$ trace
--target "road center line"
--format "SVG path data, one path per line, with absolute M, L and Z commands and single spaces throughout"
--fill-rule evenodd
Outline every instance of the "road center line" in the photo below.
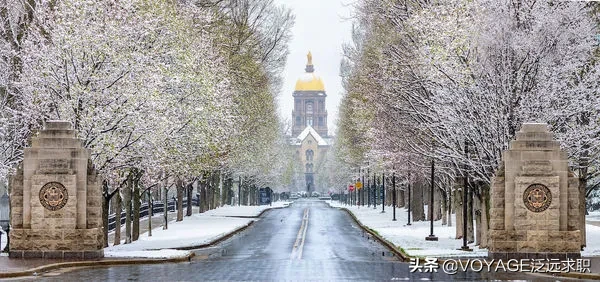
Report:
M 291 259 L 301 259 L 306 233 L 307 228 L 308 224 L 309 209 L 307 207 L 304 211 L 303 217 L 300 228 L 298 232 L 296 240 L 294 244 L 290 258 Z
M 301 243 L 298 249 L 299 249 L 298 254 L 298 259 L 302 259 L 303 247 L 305 242 L 306 236 L 306 234 L 308 226 L 309 210 L 307 209 L 303 220 L 305 224 L 304 223 L 304 228 Z

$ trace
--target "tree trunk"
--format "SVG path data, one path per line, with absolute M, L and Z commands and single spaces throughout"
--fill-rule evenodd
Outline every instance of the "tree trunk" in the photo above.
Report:
M 442 214 L 441 207 L 442 206 L 441 201 L 441 192 L 439 189 L 435 189 L 434 192 L 434 210 L 433 208 L 434 214 L 434 220 L 436 221 L 441 219 L 442 218 Z
M 452 186 L 450 186 L 450 187 L 448 190 L 448 195 L 446 198 L 448 206 L 447 209 L 448 220 L 448 224 L 447 224 L 450 228 L 452 225 L 452 209 L 453 205 L 452 204 L 453 200 L 452 195 Z
M 482 193 L 481 218 L 481 233 L 480 248 L 487 248 L 488 246 L 488 242 L 489 218 L 488 220 L 490 206 L 489 203 L 490 198 L 489 197 L 490 187 L 486 185 L 483 189 Z
M 113 245 L 118 245 L 120 244 L 121 236 L 121 213 L 122 207 L 120 191 L 119 193 L 118 191 L 114 200 L 115 212 L 115 227 L 114 240 Z
M 207 211 L 208 207 L 207 194 L 208 196 L 207 188 L 207 184 L 205 180 L 202 184 L 201 182 L 201 201 L 200 212 L 202 213 L 206 211 Z
M 190 182 L 187 186 L 186 184 L 187 199 L 187 203 L 186 216 L 191 216 L 192 214 L 192 206 L 193 188 L 193 182 Z
M 481 242 L 482 222 L 481 215 L 481 201 L 477 198 L 474 199 L 475 204 L 474 206 L 475 210 L 474 214 L 475 218 L 475 244 L 480 246 Z
M 164 213 L 164 221 L 163 230 L 169 229 L 168 228 L 168 184 L 166 179 L 165 182 L 163 189 L 163 195 Z
M 148 215 L 148 237 L 151 237 L 152 235 L 152 226 L 153 208 L 153 196 L 151 190 L 151 188 L 148 193 L 149 194 L 148 201 L 149 214 Z
M 446 213 L 447 207 L 447 198 L 445 195 L 445 193 L 440 193 L 441 203 L 442 225 L 446 225 L 447 223 L 447 211 Z
M 224 192 L 223 181 L 223 177 L 220 171 L 218 175 L 219 177 L 219 186 L 217 198 L 218 204 L 217 206 L 219 207 L 223 206 L 224 201 L 223 200 Z
M 423 190 L 425 186 L 422 181 L 417 181 L 411 186 L 414 188 L 411 194 L 412 221 L 425 221 L 425 216 L 423 196 Z
M 587 238 L 586 229 L 586 211 L 587 213 L 586 204 L 586 196 L 585 198 L 587 182 L 586 180 L 587 178 L 587 174 L 586 172 L 586 177 L 582 179 L 579 180 L 579 191 L 580 195 L 579 200 L 580 201 L 579 205 L 580 229 L 581 246 L 582 250 L 587 245 L 586 242 Z M 586 170 L 587 172 L 587 167 Z
M 424 205 L 427 205 L 426 212 L 426 221 L 430 221 L 433 217 L 435 221 L 435 196 L 434 194 L 433 208 L 430 207 L 431 203 L 431 187 L 428 182 L 428 185 L 422 188 L 426 188 L 423 192 L 423 197 Z
M 467 239 L 468 243 L 473 243 L 474 241 L 474 228 L 473 224 L 474 220 L 474 216 L 473 195 L 473 191 L 474 187 L 471 185 L 467 191 L 467 217 L 468 221 L 467 228 Z
M 140 226 L 140 212 L 141 204 L 140 185 L 140 181 L 142 174 L 141 170 L 135 169 L 136 172 L 134 181 L 133 186 L 132 200 L 133 204 L 133 224 L 132 237 L 133 241 L 139 240 Z
M 109 225 L 108 220 L 109 210 L 109 206 L 110 198 L 105 197 L 104 195 L 102 205 L 103 213 L 102 211 L 103 229 L 103 245 L 105 248 L 108 247 L 108 231 Z
M 456 215 L 456 239 L 461 239 L 463 236 L 463 208 L 462 204 L 463 200 L 463 191 L 462 186 L 461 188 L 455 189 L 454 196 L 454 204 Z
M 183 220 L 183 204 L 184 184 L 182 180 L 177 180 L 176 185 L 177 202 L 176 205 L 177 212 L 176 221 L 178 222 Z
M 126 216 L 125 228 L 126 232 L 126 237 L 125 244 L 128 244 L 132 242 L 132 206 L 132 198 L 131 196 L 132 192 L 133 180 L 133 176 L 132 172 L 130 172 L 127 179 L 127 185 L 124 191 L 124 201 Z
M 405 206 L 405 192 L 403 190 L 397 189 L 397 207 L 400 208 L 401 208 Z
M 110 193 L 110 188 L 108 184 L 108 181 L 104 180 L 103 183 L 103 200 L 102 209 L 103 231 L 103 235 L 104 247 L 108 247 L 108 234 L 109 224 L 108 219 L 110 212 L 110 202 L 114 195 L 118 193 L 118 189 L 116 189 L 111 192 Z
M 213 206 L 213 186 L 212 179 L 211 177 L 211 182 L 210 180 L 206 190 L 207 194 L 207 210 L 212 210 Z

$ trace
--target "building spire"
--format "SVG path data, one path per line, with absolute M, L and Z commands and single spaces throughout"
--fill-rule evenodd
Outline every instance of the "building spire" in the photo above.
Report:
M 314 72 L 314 67 L 312 61 L 312 55 L 310 51 L 309 51 L 307 55 L 307 64 L 305 70 L 306 72 L 310 73 Z

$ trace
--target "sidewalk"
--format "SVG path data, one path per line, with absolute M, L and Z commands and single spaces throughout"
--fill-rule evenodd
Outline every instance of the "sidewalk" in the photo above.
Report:
M 109 247 L 104 249 L 105 258 L 96 260 L 60 260 L 38 259 L 9 259 L 6 253 L 0 254 L 0 278 L 34 275 L 35 272 L 44 272 L 55 268 L 81 266 L 110 265 L 187 261 L 195 254 L 190 249 L 209 246 L 242 230 L 250 225 L 266 210 L 274 208 L 282 208 L 288 206 L 290 202 L 276 202 L 271 206 L 225 206 L 200 214 L 195 211 L 192 216 L 186 217 L 180 223 L 174 220 L 176 213 L 169 213 L 169 219 L 168 230 L 163 230 L 163 214 L 152 216 L 152 238 L 147 235 L 147 218 L 140 222 L 140 239 L 129 244 L 124 244 L 124 226 L 122 230 L 122 244 L 112 247 L 112 242 L 114 238 L 114 231 L 109 234 Z M 6 235 L 2 239 L 2 245 L 6 243 Z

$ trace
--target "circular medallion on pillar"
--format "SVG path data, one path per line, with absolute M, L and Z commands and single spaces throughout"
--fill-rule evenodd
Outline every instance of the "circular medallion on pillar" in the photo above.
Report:
M 40 203 L 47 209 L 53 211 L 59 210 L 65 206 L 68 200 L 68 194 L 67 190 L 65 186 L 58 182 L 49 182 L 44 185 L 40 190 L 39 195 Z
M 552 201 L 552 196 L 551 192 L 548 187 L 542 184 L 533 184 L 526 188 L 523 194 L 523 199 L 524 203 L 528 210 L 535 212 L 542 212 L 546 210 L 550 205 Z

